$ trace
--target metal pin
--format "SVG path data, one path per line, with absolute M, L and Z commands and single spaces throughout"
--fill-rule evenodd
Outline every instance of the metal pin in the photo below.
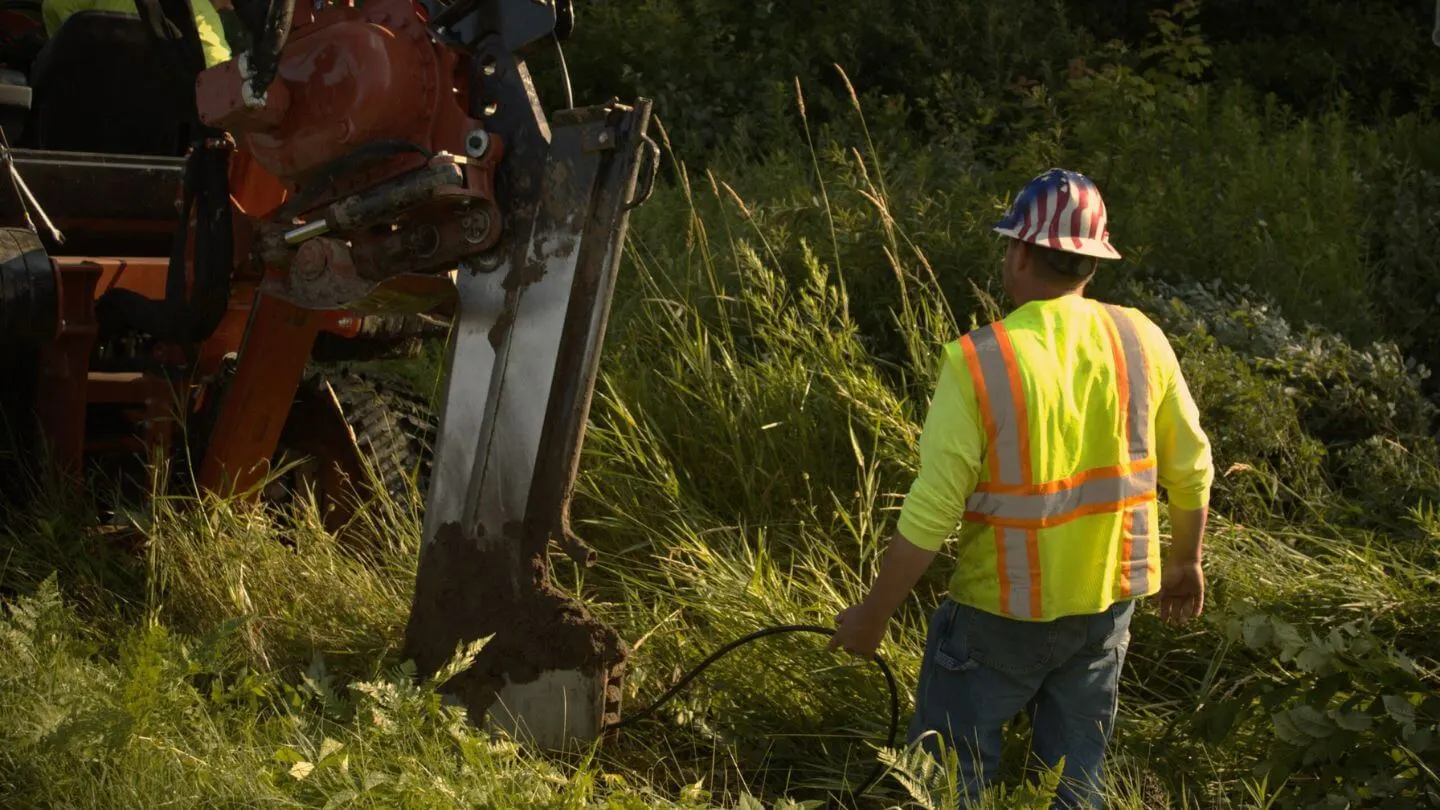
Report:
M 321 219 L 297 227 L 285 233 L 284 240 L 287 245 L 294 245 L 325 234 L 331 229 L 327 220 Z

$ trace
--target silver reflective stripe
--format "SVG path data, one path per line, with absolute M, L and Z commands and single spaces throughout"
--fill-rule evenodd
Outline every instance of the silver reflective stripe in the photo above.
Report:
M 1130 316 L 1121 307 L 1105 304 L 1118 333 L 1126 367 L 1127 386 L 1129 393 L 1129 405 L 1127 409 L 1127 427 L 1129 451 L 1132 461 L 1149 457 L 1149 381 L 1142 338 Z
M 1131 513 L 1131 529 L 1132 545 L 1129 563 L 1129 582 L 1130 594 L 1137 595 L 1146 593 L 1149 588 L 1149 572 L 1148 567 L 1151 536 L 1150 529 L 1150 514 L 1151 504 L 1147 502 L 1136 506 Z
M 970 336 L 988 399 L 995 432 L 991 438 L 993 445 L 990 450 L 996 460 L 999 480 L 994 483 L 1030 485 L 1031 481 L 1024 477 L 1017 410 L 1018 406 L 1011 385 L 1010 370 L 999 344 L 996 325 L 974 331 Z M 1038 618 L 1032 608 L 1031 565 L 1028 549 L 1028 530 L 996 526 L 997 539 L 1003 548 L 1004 560 L 1003 568 L 1008 585 L 1001 594 L 1010 615 L 1019 618 Z
M 1153 466 L 1122 477 L 1105 477 L 1088 480 L 1078 485 L 1050 493 L 1014 494 L 976 491 L 967 500 L 967 512 L 1002 519 L 1034 521 L 1051 520 L 1075 511 L 1082 507 L 1116 503 L 1154 491 L 1158 474 Z
M 1005 570 L 1009 583 L 1008 600 L 1008 612 L 1013 616 L 1021 618 L 1036 618 L 1032 609 L 1031 575 L 1027 547 L 1027 530 L 1000 526 L 996 531 L 1000 534 L 1005 552 Z
M 992 450 L 998 460 L 1000 481 L 1011 484 L 1028 484 L 1032 482 L 1023 480 L 1015 402 L 1005 359 L 999 345 L 995 327 L 989 326 L 970 333 L 991 407 L 996 433 Z

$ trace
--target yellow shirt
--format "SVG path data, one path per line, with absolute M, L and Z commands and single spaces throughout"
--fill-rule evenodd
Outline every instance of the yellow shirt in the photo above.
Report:
M 42 14 L 47 36 L 53 37 L 65 20 L 73 14 L 82 11 L 98 11 L 127 14 L 138 17 L 134 0 L 43 0 Z M 231 59 L 230 50 L 218 12 L 208 0 L 191 0 L 207 68 Z
M 1025 304 L 1003 320 L 1024 371 L 1024 399 L 1028 415 L 1030 464 L 1038 481 L 1056 481 L 1123 460 L 1127 440 L 1115 430 L 1119 401 L 1116 363 L 1099 304 L 1077 295 Z M 975 386 L 958 342 L 949 343 L 943 352 L 937 386 L 919 443 L 920 469 L 902 507 L 897 530 L 921 549 L 938 550 L 961 522 L 969 498 L 979 482 L 986 479 L 986 437 Z M 1213 475 L 1210 446 L 1172 348 L 1160 328 L 1136 310 L 1128 310 L 1142 335 L 1150 384 L 1150 414 L 1157 479 L 1176 507 L 1195 509 L 1208 504 Z M 1043 550 L 1048 567 L 1059 569 L 1045 579 L 1044 618 L 1103 610 L 1116 599 L 1114 560 L 1078 559 L 1059 542 Z M 951 594 L 957 601 L 983 608 L 993 605 L 995 565 L 987 527 L 971 524 L 961 527 Z M 1121 536 L 1120 515 L 1108 513 L 1081 517 L 1056 532 Z M 1092 544 L 1086 554 L 1099 557 Z

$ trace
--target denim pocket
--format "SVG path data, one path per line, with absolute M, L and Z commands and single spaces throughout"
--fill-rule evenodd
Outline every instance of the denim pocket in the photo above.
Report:
M 942 615 L 937 617 L 942 623 L 939 629 L 934 658 L 936 664 L 944 669 L 954 672 L 962 672 L 976 669 L 980 664 L 970 656 L 968 641 L 968 609 L 951 600 L 947 599 L 943 606 Z
M 1052 664 L 1057 634 L 1056 622 L 1031 622 L 1011 619 L 967 607 L 969 629 L 968 650 L 969 656 L 990 669 L 1016 674 L 1031 674 L 1049 668 Z
M 1127 648 L 1130 640 L 1130 627 L 1135 605 L 1134 599 L 1114 603 L 1107 612 L 1110 620 L 1100 645 L 1103 652 Z

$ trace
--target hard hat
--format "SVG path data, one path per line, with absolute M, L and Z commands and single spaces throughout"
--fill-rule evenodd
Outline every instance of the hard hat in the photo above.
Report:
M 1032 179 L 1017 196 L 1005 218 L 994 226 L 994 231 L 1023 241 L 1066 252 L 1106 259 L 1119 259 L 1121 254 L 1109 243 L 1105 205 L 1098 188 L 1092 180 L 1077 172 L 1054 168 Z

